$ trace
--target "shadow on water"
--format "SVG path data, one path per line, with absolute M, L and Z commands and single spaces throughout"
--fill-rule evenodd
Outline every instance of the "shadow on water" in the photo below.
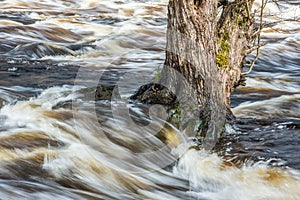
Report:
M 253 164 L 260 161 L 267 162 L 270 166 L 285 167 L 291 167 L 296 169 L 300 169 L 299 151 L 300 137 L 300 120 L 296 119 L 290 119 L 270 118 L 264 119 L 242 118 L 238 118 L 236 122 L 228 130 L 228 134 L 221 139 L 216 150 L 229 161 L 242 167 L 246 163 Z
M 20 60 L 21 63 L 13 63 L 11 64 L 6 61 L 6 59 L 2 59 L 0 62 L 0 74 L 1 76 L 0 85 L 8 87 L 15 86 L 29 87 L 36 88 L 47 88 L 53 86 L 59 86 L 65 84 L 73 85 L 73 84 L 78 70 L 80 66 L 73 64 L 67 64 L 69 63 L 64 64 L 56 62 L 50 61 L 31 61 L 23 60 L 25 61 Z

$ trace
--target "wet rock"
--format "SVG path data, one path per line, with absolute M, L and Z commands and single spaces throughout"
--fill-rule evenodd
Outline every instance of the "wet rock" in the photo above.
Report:
M 68 109 L 72 109 L 72 105 L 73 101 L 62 101 L 64 102 L 60 102 L 53 106 L 52 109 L 55 110 L 61 108 Z
M 72 50 L 74 51 L 81 50 L 86 47 L 96 48 L 95 47 L 97 46 L 95 45 L 90 42 L 85 42 L 87 43 L 73 44 L 65 46 L 67 47 L 67 48 Z
M 157 83 L 149 83 L 144 85 L 143 85 L 139 88 L 135 94 L 130 97 L 131 100 L 137 100 L 141 102 L 141 103 L 152 104 L 158 104 L 165 105 L 169 106 L 175 103 L 176 99 L 176 97 L 172 92 L 162 85 Z
M 117 85 L 101 85 L 96 88 L 95 96 L 95 100 L 112 100 L 112 98 L 121 98 L 119 94 L 118 87 Z

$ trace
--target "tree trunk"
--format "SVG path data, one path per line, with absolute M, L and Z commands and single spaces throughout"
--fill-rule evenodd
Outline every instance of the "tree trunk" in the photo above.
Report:
M 212 148 L 216 142 L 224 126 L 226 116 L 231 116 L 230 107 L 230 93 L 239 85 L 243 63 L 248 52 L 251 46 L 253 31 L 252 27 L 253 21 L 253 17 L 250 13 L 253 0 L 237 0 L 230 3 L 226 1 L 208 0 L 170 0 L 168 7 L 167 43 L 165 64 L 158 82 L 173 92 L 177 98 L 180 108 L 184 110 L 182 120 L 182 124 L 186 124 L 192 119 L 200 119 L 198 132 L 207 148 Z

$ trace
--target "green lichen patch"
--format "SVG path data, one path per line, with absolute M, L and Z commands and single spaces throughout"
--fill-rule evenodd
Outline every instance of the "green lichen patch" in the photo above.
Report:
M 224 34 L 223 37 L 219 37 L 217 40 L 218 46 L 219 44 L 219 49 L 216 56 L 216 62 L 218 67 L 227 68 L 229 65 L 229 51 L 230 47 L 227 40 L 228 36 L 229 35 Z

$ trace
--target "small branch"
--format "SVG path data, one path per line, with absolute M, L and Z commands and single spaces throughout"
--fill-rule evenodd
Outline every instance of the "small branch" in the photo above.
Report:
M 267 3 L 267 0 L 266 1 L 265 3 L 265 0 L 262 0 L 262 4 L 260 14 L 260 21 L 258 33 L 257 38 L 257 43 L 254 47 L 256 48 L 256 55 L 249 68 L 247 72 L 241 73 L 242 76 L 250 73 L 252 70 L 254 66 L 254 65 L 258 58 L 260 53 L 260 47 L 264 45 L 261 45 L 260 43 L 261 37 L 261 33 L 263 26 L 263 11 Z
M 245 75 L 249 74 L 252 70 L 254 66 L 254 65 L 258 58 L 260 53 L 259 48 L 257 48 L 257 52 L 256 55 L 249 68 L 249 70 L 243 73 L 241 73 L 241 75 Z
M 266 42 L 263 42 L 258 45 L 255 45 L 250 48 L 247 50 L 246 49 L 245 55 L 247 55 L 261 47 L 267 44 Z

